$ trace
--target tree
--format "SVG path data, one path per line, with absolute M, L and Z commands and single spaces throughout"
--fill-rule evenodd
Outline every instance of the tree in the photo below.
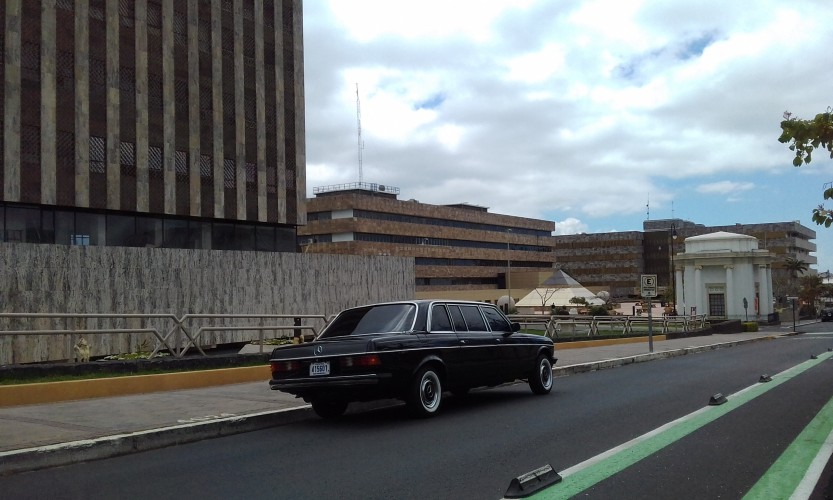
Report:
M 559 290 L 556 288 L 548 288 L 540 289 L 542 288 L 537 288 L 534 290 L 541 300 L 542 306 L 542 313 L 546 312 L 547 301 Z
M 795 281 L 799 274 L 802 274 L 808 270 L 808 266 L 806 262 L 797 258 L 787 257 L 784 261 L 784 268 L 789 271 L 790 279 L 790 292 L 795 292 Z
M 808 164 L 812 161 L 812 153 L 814 149 L 822 148 L 828 151 L 833 160 L 833 111 L 829 106 L 826 112 L 818 114 L 811 120 L 803 120 L 793 117 L 789 111 L 784 113 L 784 119 L 781 123 L 782 133 L 778 142 L 790 144 L 789 149 L 795 152 L 795 157 L 792 164 L 797 167 Z M 822 203 L 813 210 L 812 221 L 829 228 L 833 223 L 833 210 L 826 209 Z M 824 200 L 833 199 L 833 186 L 826 188 L 823 193 Z
M 799 298 L 802 303 L 815 306 L 817 301 L 824 291 L 825 286 L 821 277 L 817 275 L 811 275 L 809 276 L 803 276 L 800 281 L 801 289 L 799 293 Z

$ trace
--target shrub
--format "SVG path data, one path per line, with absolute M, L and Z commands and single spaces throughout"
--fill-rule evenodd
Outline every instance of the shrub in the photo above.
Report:
M 758 330 L 758 323 L 756 322 L 742 322 L 742 328 L 744 332 L 757 332 Z
M 606 307 L 602 305 L 594 305 L 589 308 L 588 313 L 591 316 L 608 316 L 609 313 Z

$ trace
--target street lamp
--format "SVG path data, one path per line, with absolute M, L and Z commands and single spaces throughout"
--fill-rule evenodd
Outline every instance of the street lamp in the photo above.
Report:
M 674 224 L 672 221 L 671 230 L 671 272 L 672 300 L 674 315 L 678 314 L 677 313 L 676 304 L 676 287 L 674 259 L 674 243 L 677 237 L 676 229 Z
M 511 271 L 510 248 L 509 235 L 512 231 L 512 228 L 507 228 L 507 295 L 508 297 L 507 308 L 508 311 L 511 307 L 511 301 L 512 303 L 511 294 Z

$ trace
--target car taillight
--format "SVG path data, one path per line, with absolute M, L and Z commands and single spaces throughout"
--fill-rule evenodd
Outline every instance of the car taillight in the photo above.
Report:
M 273 374 L 294 372 L 299 370 L 301 366 L 299 361 L 270 361 L 271 371 Z
M 347 368 L 366 368 L 370 367 L 381 366 L 381 358 L 376 354 L 367 354 L 367 355 L 347 357 L 341 359 L 341 366 Z

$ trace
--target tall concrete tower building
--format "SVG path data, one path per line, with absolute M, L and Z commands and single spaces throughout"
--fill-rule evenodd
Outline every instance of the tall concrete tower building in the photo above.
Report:
M 305 171 L 302 0 L 5 0 L 0 3 L 0 118 L 0 241 L 73 245 L 295 251 L 295 226 L 305 223 Z

